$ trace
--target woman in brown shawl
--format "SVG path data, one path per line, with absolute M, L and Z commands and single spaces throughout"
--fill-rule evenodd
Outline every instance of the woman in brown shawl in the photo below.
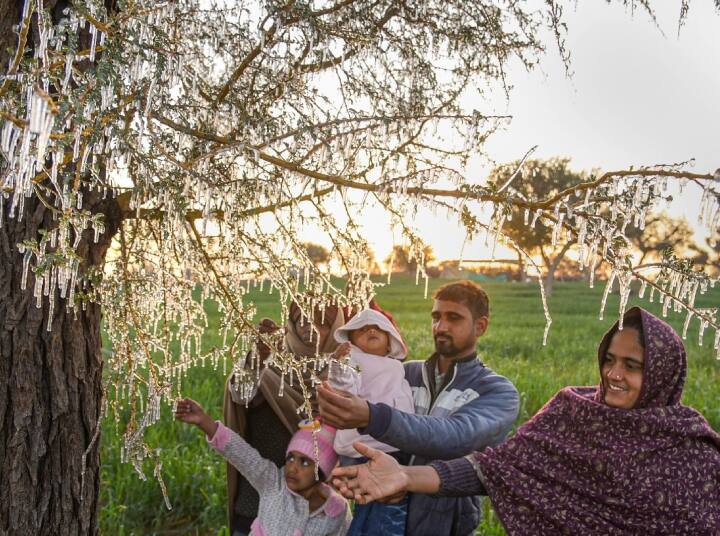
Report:
M 394 459 L 375 451 L 361 453 L 372 459 L 369 465 L 336 469 L 334 475 L 353 478 L 348 482 L 335 481 L 343 493 L 362 502 L 390 497 L 407 491 L 457 496 L 487 494 L 509 535 L 599 534 L 625 536 L 644 534 L 720 535 L 720 438 L 700 413 L 680 403 L 687 368 L 685 351 L 678 335 L 663 321 L 637 306 L 626 313 L 622 332 L 616 324 L 603 339 L 597 352 L 601 383 L 593 387 L 569 387 L 561 390 L 529 421 L 519 428 L 514 436 L 501 445 L 454 460 L 433 462 L 428 466 L 401 468 Z M 368 449 L 359 443 L 356 448 L 362 452 Z
M 280 397 L 281 372 L 273 367 L 266 367 L 261 372 L 257 388 L 249 401 L 242 398 L 241 392 L 234 384 L 234 373 L 227 379 L 224 398 L 224 423 L 258 450 L 261 456 L 271 460 L 279 466 L 284 465 L 286 449 L 292 435 L 297 429 L 297 424 L 304 417 L 296 411 L 303 403 L 302 389 L 297 385 L 297 378 L 292 378 L 295 388 L 291 387 L 290 379 L 286 376 Z M 332 353 L 338 345 L 333 336 L 335 330 L 344 324 L 343 311 L 335 307 L 327 307 L 324 311 L 316 310 L 312 323 L 303 317 L 301 308 L 292 302 L 285 327 L 284 348 L 295 355 L 303 357 Z M 259 499 L 256 490 L 228 463 L 227 470 L 228 502 L 228 522 L 232 536 L 242 536 L 250 533 L 250 526 L 257 514 Z M 259 326 L 260 333 L 271 333 L 280 329 L 271 319 L 264 319 Z M 311 403 L 315 413 L 317 409 L 309 375 L 303 379 L 306 388 L 312 392 Z M 262 361 L 269 356 L 269 348 L 258 342 L 258 355 Z

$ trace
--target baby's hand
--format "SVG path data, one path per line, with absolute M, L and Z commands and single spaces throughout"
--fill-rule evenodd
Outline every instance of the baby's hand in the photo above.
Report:
M 344 342 L 337 348 L 333 354 L 333 359 L 340 359 L 349 355 L 351 350 L 351 346 L 349 342 Z

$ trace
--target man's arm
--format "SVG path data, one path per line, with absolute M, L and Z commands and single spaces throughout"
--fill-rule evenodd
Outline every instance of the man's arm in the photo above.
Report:
M 379 441 L 397 448 L 407 453 L 433 459 L 450 459 L 463 456 L 473 451 L 500 443 L 510 430 L 519 410 L 519 396 L 513 384 L 504 377 L 493 374 L 487 377 L 479 392 L 479 396 L 461 407 L 448 417 L 437 417 L 409 414 L 393 408 L 385 404 L 369 404 L 369 424 L 358 432 L 370 435 Z

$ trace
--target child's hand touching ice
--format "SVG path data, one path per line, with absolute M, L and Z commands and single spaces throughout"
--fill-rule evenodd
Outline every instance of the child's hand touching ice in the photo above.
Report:
M 176 401 L 175 419 L 190 424 L 194 424 L 203 430 L 208 437 L 212 438 L 217 430 L 217 423 L 213 421 L 209 415 L 205 413 L 201 405 L 195 401 L 189 398 L 181 398 Z

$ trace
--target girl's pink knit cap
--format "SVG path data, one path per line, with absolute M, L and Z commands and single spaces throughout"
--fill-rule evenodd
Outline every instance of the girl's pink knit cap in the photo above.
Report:
M 325 477 L 329 478 L 332 470 L 337 463 L 338 457 L 334 450 L 333 445 L 336 429 L 328 424 L 322 424 L 318 421 L 303 420 L 298 425 L 300 429 L 293 435 L 287 449 L 287 453 L 294 451 L 300 452 L 309 458 L 315 460 L 315 452 L 313 436 L 313 428 L 317 430 L 316 435 L 319 454 L 319 467 L 322 471 Z

